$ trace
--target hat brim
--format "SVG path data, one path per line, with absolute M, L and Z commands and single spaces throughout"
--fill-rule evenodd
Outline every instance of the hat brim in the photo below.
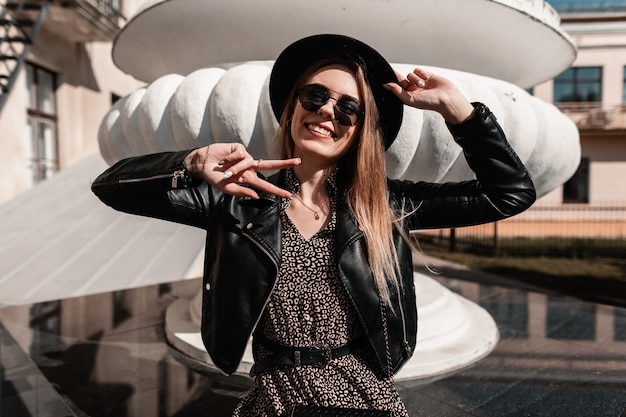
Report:
M 403 103 L 391 92 L 383 87 L 384 83 L 397 82 L 397 78 L 393 69 L 386 59 L 370 46 L 360 41 L 344 35 L 328 34 L 308 36 L 293 43 L 283 50 L 274 63 L 269 83 L 270 100 L 275 117 L 280 120 L 286 105 L 289 94 L 300 76 L 312 63 L 321 59 L 333 56 L 343 56 L 353 59 L 360 64 L 365 74 L 366 79 L 373 93 L 379 113 L 379 120 L 382 130 L 385 149 L 389 148 L 397 136 L 402 122 L 403 112 Z

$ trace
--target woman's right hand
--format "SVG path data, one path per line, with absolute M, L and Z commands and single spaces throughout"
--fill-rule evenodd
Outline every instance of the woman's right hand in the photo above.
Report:
M 299 165 L 301 161 L 297 158 L 282 160 L 265 160 L 261 159 L 255 160 L 247 151 L 244 145 L 237 143 L 216 143 L 208 146 L 194 150 L 184 159 L 185 166 L 190 175 L 195 178 L 200 178 L 213 186 L 218 188 L 226 193 L 238 196 L 246 196 L 257 199 L 258 195 L 255 189 L 262 191 L 284 198 L 292 198 L 291 193 L 268 182 L 257 175 L 257 171 L 282 169 Z

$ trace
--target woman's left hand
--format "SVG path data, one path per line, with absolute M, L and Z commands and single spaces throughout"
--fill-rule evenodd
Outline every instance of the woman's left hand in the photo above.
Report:
M 454 84 L 445 78 L 425 71 L 417 67 L 413 72 L 409 73 L 406 77 L 396 72 L 399 84 L 389 83 L 384 85 L 407 105 L 417 108 L 438 111 L 449 124 L 458 124 L 472 117 L 475 109 L 467 99 Z

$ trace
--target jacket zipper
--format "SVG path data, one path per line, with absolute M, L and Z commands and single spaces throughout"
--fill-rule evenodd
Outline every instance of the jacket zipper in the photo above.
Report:
M 398 293 L 398 299 L 401 316 L 403 331 L 403 346 L 408 359 L 412 356 L 413 351 L 408 342 L 406 323 L 404 310 L 401 295 L 402 294 Z M 400 220 L 403 224 L 397 225 L 398 229 L 401 233 L 404 229 L 404 225 L 406 200 L 404 196 L 402 199 L 401 213 Z M 401 291 L 401 288 L 397 289 Z
M 172 187 L 177 189 L 178 185 L 178 181 L 185 178 L 185 171 L 182 169 L 174 171 L 173 173 L 155 175 L 147 177 L 139 178 L 119 179 L 117 184 L 137 183 L 167 178 L 172 178 Z
M 407 332 L 403 304 L 399 293 L 398 296 L 398 302 L 400 310 L 403 330 L 403 346 L 408 359 L 412 356 L 412 350 L 408 342 L 407 337 Z

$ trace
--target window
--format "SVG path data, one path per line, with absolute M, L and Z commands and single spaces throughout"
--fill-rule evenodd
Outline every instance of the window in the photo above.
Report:
M 554 79 L 554 103 L 573 102 L 602 102 L 602 67 L 575 67 L 569 69 L 562 73 Z
M 55 95 L 56 87 L 55 74 L 42 68 L 27 63 L 26 70 L 27 84 L 29 95 L 29 103 L 27 113 L 31 140 L 30 166 L 34 183 L 37 183 L 51 176 L 58 168 L 57 122 L 56 109 L 56 99 Z
M 590 159 L 587 157 L 582 157 L 578 169 L 570 179 L 563 185 L 563 203 L 589 203 L 589 191 L 590 173 L 589 175 Z

